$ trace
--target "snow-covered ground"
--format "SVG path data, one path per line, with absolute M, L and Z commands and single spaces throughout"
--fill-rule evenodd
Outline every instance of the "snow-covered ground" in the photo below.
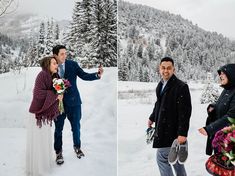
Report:
M 118 166 L 119 164 L 118 171 L 120 176 L 128 176 L 132 175 L 137 176 L 160 176 L 156 162 L 156 149 L 152 149 L 152 145 L 147 145 L 145 136 L 146 132 L 148 118 L 153 109 L 154 103 L 156 100 L 155 90 L 157 83 L 122 82 L 120 80 L 118 83 Z M 209 176 L 205 169 L 205 162 L 208 158 L 205 154 L 206 137 L 199 134 L 198 129 L 204 126 L 207 117 L 206 110 L 207 104 L 200 104 L 200 98 L 204 85 L 204 84 L 190 82 L 189 85 L 191 93 L 192 103 L 193 107 L 188 138 L 189 144 L 189 156 L 186 165 L 186 169 L 189 176 Z
M 78 85 L 83 103 L 82 108 L 81 133 L 82 147 L 85 153 L 86 157 L 79 160 L 74 153 L 73 148 L 71 131 L 69 122 L 66 120 L 63 136 L 63 146 L 65 163 L 60 167 L 54 164 L 52 171 L 48 176 L 82 175 L 97 176 L 117 176 L 117 100 L 117 68 L 104 68 L 105 71 L 102 79 L 95 81 L 85 81 L 78 79 Z M 32 97 L 32 91 L 36 75 L 40 70 L 40 68 L 29 68 L 27 69 L 23 69 L 20 74 L 12 72 L 0 75 L 0 80 L 1 84 L 0 89 L 0 140 L 0 176 L 25 176 L 25 162 L 26 136 L 25 121 L 28 114 L 28 110 Z M 98 70 L 93 69 L 91 70 L 87 70 L 87 72 L 93 72 Z M 51 129 L 54 130 L 54 125 Z

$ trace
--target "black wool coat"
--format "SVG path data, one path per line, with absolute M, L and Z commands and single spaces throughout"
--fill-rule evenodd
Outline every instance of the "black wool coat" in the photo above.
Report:
M 155 135 L 153 143 L 153 148 L 157 148 L 170 147 L 173 141 L 179 136 L 183 136 L 187 137 L 192 107 L 191 104 L 191 98 L 189 90 L 188 85 L 183 82 L 173 75 L 168 81 L 162 93 L 161 92 L 162 87 L 163 83 L 160 81 L 156 89 L 157 100 L 154 107 L 153 111 L 149 118 L 151 121 L 155 122 Z
M 224 89 L 219 98 L 216 104 L 214 104 L 214 111 L 213 111 L 211 116 L 209 115 L 207 120 L 206 127 L 204 127 L 207 132 L 208 136 L 207 142 L 206 153 L 207 155 L 211 155 L 213 150 L 212 149 L 212 142 L 215 133 L 224 127 L 230 125 L 230 123 L 228 119 L 228 117 L 235 118 L 235 88 L 228 90 Z M 210 121 L 209 119 L 210 117 Z
M 209 113 L 208 116 L 205 129 L 207 132 L 208 136 L 206 149 L 206 153 L 207 155 L 211 155 L 213 151 L 212 146 L 212 142 L 215 133 L 224 127 L 229 125 L 231 124 L 228 119 L 228 117 L 233 118 L 235 118 L 235 64 L 228 64 L 226 65 L 221 67 L 218 71 L 219 75 L 222 70 L 226 75 L 229 81 L 228 85 L 223 86 L 224 88 L 217 102 L 213 105 L 215 107 L 214 108 L 213 112 Z

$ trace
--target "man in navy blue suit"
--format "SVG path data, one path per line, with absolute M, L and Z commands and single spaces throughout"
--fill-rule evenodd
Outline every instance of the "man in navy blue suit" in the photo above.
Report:
M 61 78 L 68 79 L 72 86 L 67 89 L 64 95 L 63 100 L 65 112 L 58 116 L 56 121 L 54 121 L 55 125 L 54 140 L 54 149 L 56 153 L 56 163 L 60 165 L 64 163 L 62 152 L 62 134 L 64 123 L 66 116 L 70 122 L 72 130 L 73 136 L 74 150 L 78 158 L 81 158 L 84 154 L 81 149 L 80 130 L 81 108 L 81 100 L 79 92 L 77 86 L 77 76 L 84 80 L 89 81 L 100 79 L 104 69 L 100 66 L 98 72 L 94 73 L 87 73 L 83 71 L 80 67 L 77 62 L 70 60 L 66 59 L 67 55 L 66 54 L 66 47 L 62 45 L 57 45 L 52 49 L 53 53 L 57 60 L 59 65 L 58 72 Z

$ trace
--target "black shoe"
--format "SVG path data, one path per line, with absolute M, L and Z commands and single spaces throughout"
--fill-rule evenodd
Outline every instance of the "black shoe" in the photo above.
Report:
M 60 165 L 64 163 L 64 161 L 63 157 L 62 152 L 58 152 L 60 153 L 56 154 L 56 161 L 57 165 Z
M 81 149 L 76 147 L 74 147 L 74 150 L 78 158 L 80 159 L 85 156 Z

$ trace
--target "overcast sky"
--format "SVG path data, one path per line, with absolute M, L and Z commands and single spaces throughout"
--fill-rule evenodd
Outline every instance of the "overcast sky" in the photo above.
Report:
M 18 0 L 19 2 L 19 6 L 17 10 L 20 13 L 25 12 L 23 13 L 31 12 L 39 15 L 39 16 L 51 18 L 52 17 L 58 20 L 67 19 L 71 19 L 74 6 L 75 2 L 75 0 Z
M 162 10 L 166 10 L 170 12 L 175 14 L 179 14 L 183 17 L 193 22 L 193 24 L 198 24 L 198 26 L 206 30 L 215 31 L 235 40 L 235 0 L 125 0 L 130 2 L 135 3 L 147 5 Z M 19 0 L 19 5 L 18 12 L 32 12 L 38 14 L 43 17 L 52 17 L 59 20 L 64 19 L 71 19 L 73 9 L 75 0 Z
M 183 17 L 193 22 L 193 24 L 198 24 L 198 26 L 206 30 L 215 31 L 224 35 L 230 38 L 235 39 L 235 0 L 126 0 L 126 1 L 150 6 L 156 8 L 160 10 L 166 10 L 174 14 L 179 14 Z

